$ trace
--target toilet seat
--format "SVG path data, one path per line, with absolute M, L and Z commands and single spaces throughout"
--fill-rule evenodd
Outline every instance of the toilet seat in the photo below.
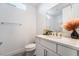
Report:
M 25 46 L 26 51 L 31 51 L 35 50 L 36 44 L 32 43 Z

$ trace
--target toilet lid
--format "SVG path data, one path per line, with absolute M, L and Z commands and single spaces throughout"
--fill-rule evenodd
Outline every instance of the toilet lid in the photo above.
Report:
M 36 44 L 32 43 L 25 46 L 26 49 L 32 48 L 35 48 Z

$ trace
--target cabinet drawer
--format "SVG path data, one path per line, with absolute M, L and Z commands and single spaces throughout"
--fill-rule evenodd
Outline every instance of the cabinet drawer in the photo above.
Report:
M 40 40 L 40 44 L 41 44 L 47 48 L 52 50 L 52 51 L 56 52 L 56 43 L 53 43 L 49 41 L 42 39 Z
M 69 48 L 59 45 L 58 46 L 58 54 L 62 55 L 63 56 L 77 56 L 77 51 L 73 49 Z

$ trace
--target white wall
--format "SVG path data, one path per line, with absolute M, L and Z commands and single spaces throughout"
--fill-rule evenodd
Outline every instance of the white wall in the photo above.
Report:
M 18 23 L 23 24 L 21 26 L 12 24 L 4 24 L 2 25 L 0 24 L 0 42 L 4 42 L 3 43 L 0 47 L 0 55 L 12 55 L 22 51 L 24 51 L 24 46 L 29 43 L 34 41 L 34 37 L 36 33 L 36 9 L 34 7 L 30 6 L 28 6 L 26 11 L 21 10 L 15 7 L 5 4 L 0 4 L 0 22 L 2 21 L 5 22 Z

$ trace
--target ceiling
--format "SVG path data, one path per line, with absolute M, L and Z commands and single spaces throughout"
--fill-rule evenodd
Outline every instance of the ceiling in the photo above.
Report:
M 24 3 L 30 5 L 34 7 L 38 7 L 41 3 Z
M 40 3 L 31 3 L 29 4 L 36 7 L 40 5 Z

